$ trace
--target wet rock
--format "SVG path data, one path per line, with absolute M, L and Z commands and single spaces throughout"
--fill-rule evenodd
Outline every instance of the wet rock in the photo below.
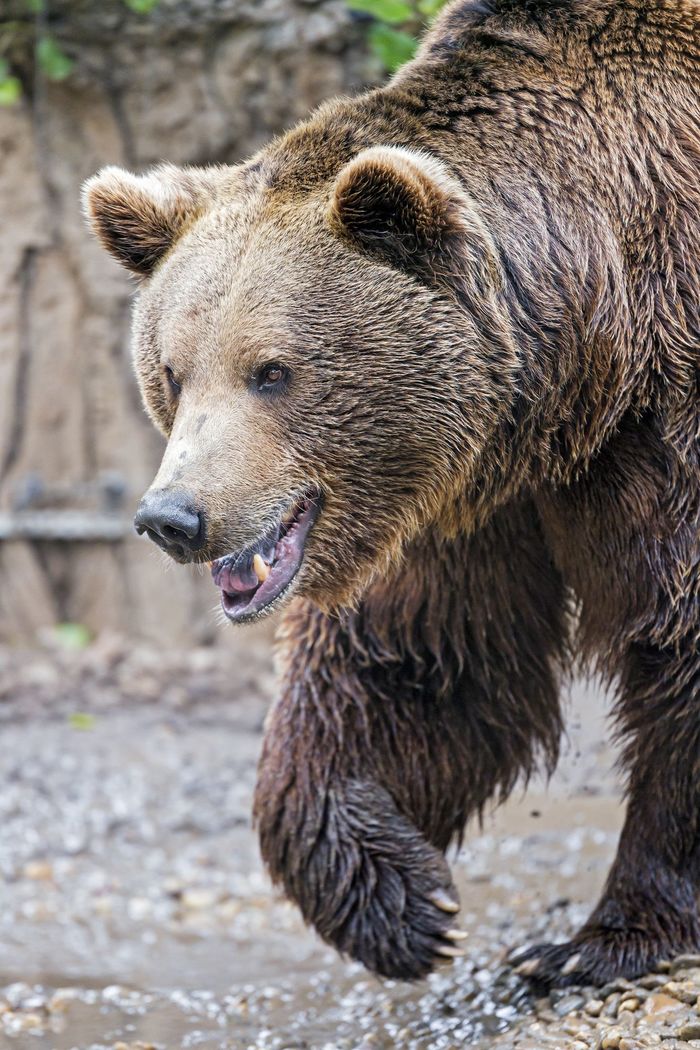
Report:
M 624 1032 L 618 1028 L 611 1028 L 608 1032 L 603 1035 L 600 1042 L 600 1046 L 601 1050 L 619 1050 L 621 1040 L 624 1036 Z
M 573 993 L 562 996 L 557 1002 L 553 1003 L 553 1008 L 556 1015 L 560 1017 L 564 1017 L 569 1014 L 581 1009 L 584 1005 L 586 999 L 580 994 Z
M 681 1008 L 678 999 L 669 995 L 665 991 L 661 991 L 650 994 L 644 1002 L 643 1010 L 645 1014 L 651 1017 L 672 1013 L 677 1011 Z
M 219 895 L 215 890 L 204 888 L 193 888 L 184 891 L 181 898 L 182 906 L 186 909 L 196 911 L 212 909 L 219 899 Z
M 24 867 L 23 872 L 24 877 L 32 880 L 43 881 L 50 881 L 53 877 L 53 867 L 47 860 L 36 860 L 28 862 Z
M 638 981 L 638 986 L 645 989 L 652 990 L 660 987 L 667 983 L 667 975 L 655 974 L 655 973 L 643 976 Z
M 681 1002 L 691 1005 L 697 1001 L 698 995 L 698 985 L 691 981 L 670 981 L 661 988 L 663 992 Z
M 680 1027 L 677 1032 L 678 1039 L 686 1040 L 696 1040 L 700 1039 L 700 1020 L 696 1020 L 687 1023 Z
M 700 955 L 694 954 L 685 954 L 677 957 L 669 964 L 669 974 L 674 975 L 683 970 L 692 969 L 700 969 Z
M 618 992 L 616 992 L 606 997 L 603 1008 L 601 1012 L 602 1016 L 612 1018 L 616 1018 L 617 1016 L 619 1005 L 622 1000 L 622 995 Z

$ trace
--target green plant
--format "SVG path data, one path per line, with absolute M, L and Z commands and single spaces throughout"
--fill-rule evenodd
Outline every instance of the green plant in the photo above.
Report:
M 0 106 L 6 106 L 11 105 L 18 101 L 21 96 L 22 90 L 20 80 L 15 76 L 11 74 L 9 65 L 6 59 L 0 58 Z
M 68 722 L 71 728 L 81 731 L 89 731 L 95 728 L 96 722 L 94 715 L 84 712 L 73 712 L 68 717 Z
M 84 624 L 69 622 L 63 622 L 55 625 L 52 631 L 53 639 L 57 645 L 66 650 L 80 650 L 88 647 L 91 641 L 91 635 L 89 630 Z
M 372 49 L 388 72 L 392 73 L 407 61 L 414 56 L 421 29 L 436 15 L 447 0 L 346 0 L 347 6 L 352 10 L 372 17 L 372 22 L 369 29 L 369 41 Z
M 13 69 L 11 56 L 18 51 L 33 53 L 36 68 L 50 81 L 60 81 L 69 76 L 75 65 L 74 59 L 68 56 L 46 26 L 48 0 L 19 0 L 17 17 L 10 19 L 0 19 L 0 106 L 10 106 L 18 102 L 22 95 L 22 82 Z M 122 0 L 123 4 L 136 14 L 147 15 L 157 6 L 160 0 Z

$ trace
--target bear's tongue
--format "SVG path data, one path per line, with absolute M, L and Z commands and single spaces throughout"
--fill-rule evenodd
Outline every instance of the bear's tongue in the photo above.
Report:
M 264 537 L 237 555 L 232 554 L 213 562 L 211 567 L 212 575 L 222 594 L 222 607 L 230 620 L 241 621 L 254 617 L 283 592 L 297 573 L 303 558 L 305 541 L 318 513 L 318 499 L 310 496 L 297 504 L 289 515 Z

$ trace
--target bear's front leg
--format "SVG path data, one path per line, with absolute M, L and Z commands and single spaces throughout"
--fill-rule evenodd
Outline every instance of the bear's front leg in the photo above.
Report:
M 416 979 L 430 972 L 439 960 L 462 954 L 456 944 L 464 936 L 453 924 L 459 905 L 445 857 L 427 842 L 413 824 L 399 813 L 390 796 L 374 781 L 339 780 L 333 788 L 309 784 L 310 794 L 304 788 L 288 782 L 283 809 L 271 810 L 279 801 L 266 784 L 263 770 L 256 806 L 263 856 L 275 881 L 283 883 L 287 895 L 297 903 L 304 917 L 327 942 L 375 972 L 393 978 Z
M 255 817 L 259 830 L 262 854 L 274 881 L 279 883 L 323 939 L 376 973 L 395 978 L 416 979 L 430 972 L 439 960 L 462 954 L 456 944 L 464 935 L 453 927 L 459 902 L 445 857 L 400 810 L 381 780 L 393 782 L 393 774 L 382 776 L 376 751 L 389 750 L 385 765 L 404 766 L 406 776 L 427 774 L 420 766 L 430 758 L 405 736 L 405 727 L 368 708 L 361 679 L 347 676 L 347 667 L 333 667 L 350 641 L 342 625 L 303 605 L 288 624 L 299 648 L 283 695 L 268 719 L 255 800 Z M 370 699 L 378 708 L 393 701 L 378 694 Z
M 357 612 L 328 617 L 306 602 L 297 603 L 287 615 L 283 693 L 268 720 L 254 804 L 263 855 L 272 876 L 326 941 L 381 975 L 412 980 L 428 973 L 439 959 L 458 954 L 459 933 L 454 927 L 457 898 L 443 851 L 494 794 L 506 795 L 521 773 L 529 774 L 540 752 L 554 760 L 560 732 L 556 666 L 564 648 L 565 629 L 563 591 L 529 508 L 520 508 L 496 519 L 475 537 L 448 543 L 432 538 L 411 551 L 397 577 L 374 585 Z

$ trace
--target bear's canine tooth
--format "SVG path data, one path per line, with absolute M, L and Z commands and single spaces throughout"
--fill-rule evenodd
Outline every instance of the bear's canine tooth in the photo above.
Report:
M 255 553 L 253 557 L 253 569 L 257 577 L 260 584 L 264 583 L 270 573 L 270 568 L 259 553 Z

